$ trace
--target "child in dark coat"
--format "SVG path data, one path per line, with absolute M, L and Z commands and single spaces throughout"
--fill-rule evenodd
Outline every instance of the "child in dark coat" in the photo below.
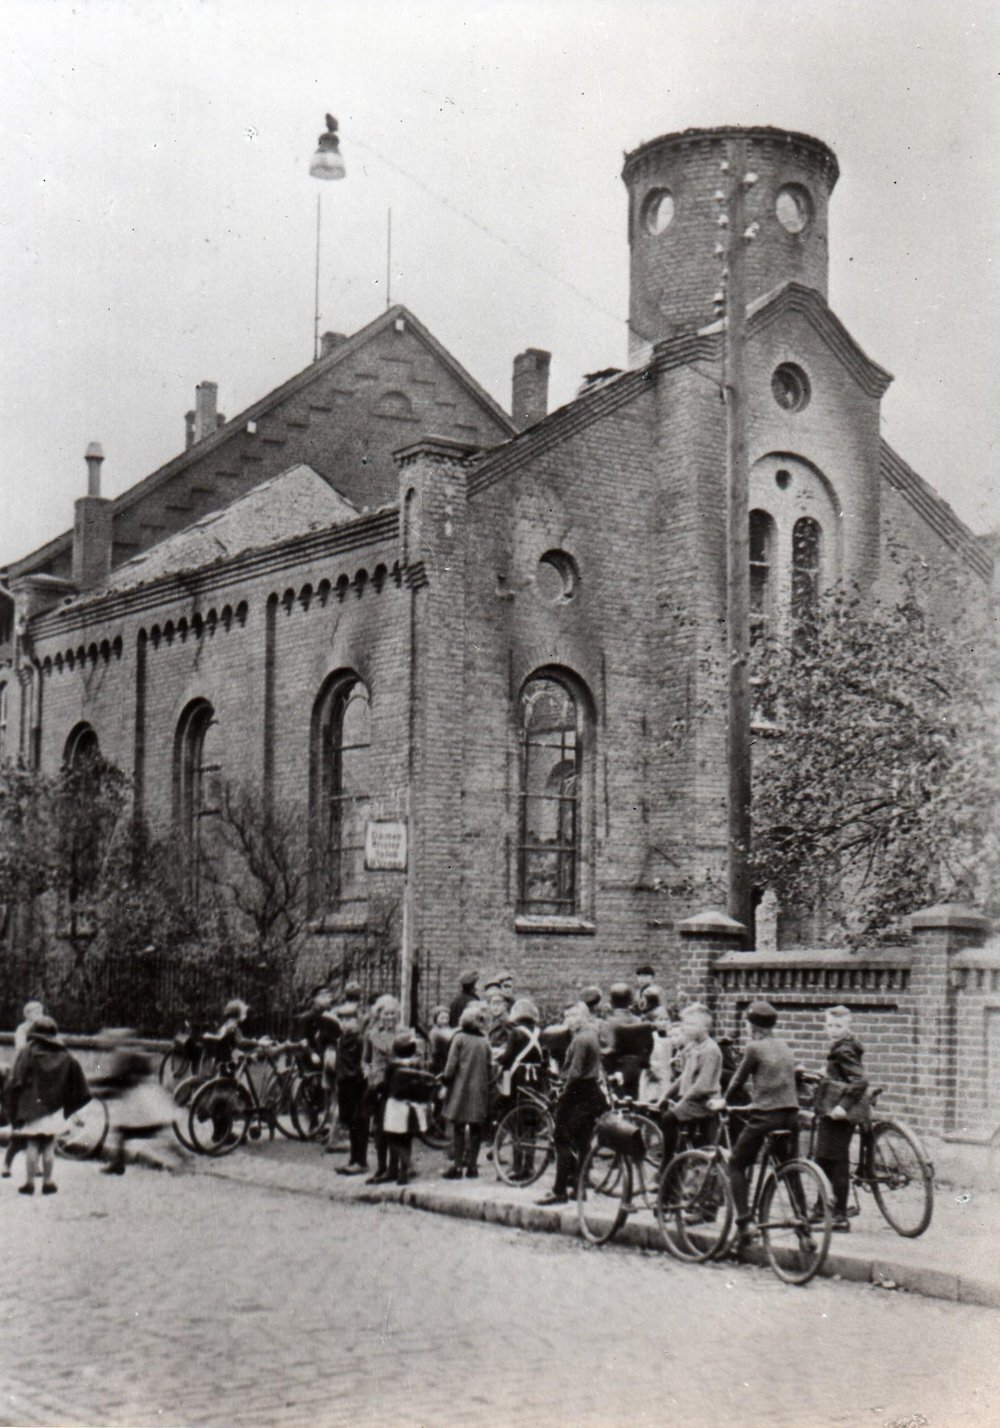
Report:
M 406 1031 L 395 1037 L 388 1079 L 388 1092 L 383 1115 L 383 1127 L 389 1151 L 388 1172 L 398 1185 L 406 1185 L 411 1177 L 412 1145 L 413 1135 L 427 1129 L 428 1119 L 428 1102 L 434 1091 L 434 1079 L 419 1066 L 417 1041 L 412 1032 Z
M 452 1127 L 452 1165 L 444 1174 L 445 1179 L 460 1179 L 464 1170 L 467 1178 L 478 1178 L 478 1158 L 484 1126 L 488 1118 L 493 1074 L 493 1064 L 484 1028 L 485 1010 L 480 1003 L 471 1003 L 461 1013 L 459 1027 L 450 1044 L 446 1066 L 442 1079 L 447 1088 L 443 1114 Z
M 843 1005 L 827 1009 L 825 1016 L 825 1030 L 829 1040 L 825 1073 L 816 1092 L 817 1134 L 815 1160 L 828 1177 L 834 1193 L 833 1230 L 847 1233 L 851 1228 L 847 1211 L 850 1186 L 849 1149 L 855 1126 L 867 1124 L 869 1117 L 868 1081 L 862 1068 L 863 1046 L 851 1032 L 851 1012 Z
M 66 1117 L 76 1114 L 92 1097 L 81 1067 L 59 1038 L 57 1026 L 51 1018 L 43 1016 L 36 1019 L 28 1033 L 26 1047 L 18 1054 L 5 1090 L 10 1120 L 24 1147 L 26 1159 L 26 1178 L 18 1193 L 32 1196 L 38 1161 L 41 1157 L 43 1178 L 42 1194 L 53 1194 L 57 1188 L 53 1180 L 55 1138 L 66 1126 Z

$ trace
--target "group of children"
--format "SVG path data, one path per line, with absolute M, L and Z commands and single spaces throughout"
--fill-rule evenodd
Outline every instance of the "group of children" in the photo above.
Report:
M 402 1026 L 399 999 L 385 994 L 366 1009 L 359 984 L 348 982 L 339 1004 L 328 989 L 319 989 L 299 1021 L 322 1064 L 326 1148 L 332 1151 L 338 1126 L 347 1132 L 350 1154 L 339 1175 L 367 1174 L 369 1146 L 374 1141 L 376 1165 L 368 1183 L 407 1183 L 412 1176 L 412 1137 L 425 1131 L 435 1101 L 451 1133 L 451 1158 L 445 1178 L 475 1178 L 486 1126 L 514 1102 L 520 1088 L 559 1076 L 555 1115 L 556 1179 L 543 1204 L 566 1203 L 599 1114 L 608 1106 L 608 1080 L 659 1111 L 667 1160 L 674 1154 L 682 1131 L 692 1145 L 706 1139 L 718 1109 L 743 1100 L 749 1086 L 752 1103 L 729 1159 L 739 1229 L 748 1233 L 748 1175 L 767 1134 L 796 1129 L 799 1106 L 796 1060 L 789 1046 L 773 1033 L 778 1014 L 768 1002 L 754 1002 L 746 1013 L 747 1045 L 735 1070 L 711 1032 L 711 1012 L 697 1002 L 672 1015 L 653 981 L 652 968 L 638 968 L 636 989 L 617 982 L 605 999 L 599 987 L 588 988 L 555 1025 L 543 1027 L 537 1006 L 528 997 L 515 997 L 509 973 L 497 974 L 478 995 L 478 973 L 467 972 L 451 1005 L 434 1008 L 425 1052 L 413 1031 Z M 26 1177 L 20 1193 L 33 1194 L 40 1161 L 43 1194 L 53 1194 L 54 1139 L 93 1093 L 40 1002 L 31 1001 L 15 1034 L 15 1061 L 2 1086 L 2 1109 L 12 1128 L 1 1172 L 7 1178 L 19 1149 L 25 1151 Z M 849 1145 L 854 1128 L 870 1115 L 861 1043 L 852 1033 L 850 1009 L 839 1005 L 826 1011 L 827 1065 L 816 1094 L 816 1159 L 834 1190 L 834 1230 L 848 1231 Z M 98 1092 L 119 1105 L 112 1122 L 110 1173 L 123 1173 L 126 1140 L 154 1133 L 171 1119 L 167 1103 L 150 1106 L 152 1064 L 122 1033 L 105 1033 L 106 1056 Z M 228 1004 L 217 1040 L 252 1047 L 242 1031 L 249 1007 L 237 998 Z

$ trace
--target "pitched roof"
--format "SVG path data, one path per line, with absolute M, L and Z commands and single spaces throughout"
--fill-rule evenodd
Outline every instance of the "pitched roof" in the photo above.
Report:
M 187 449 L 112 499 L 113 510 L 116 515 L 147 497 L 186 468 L 221 446 L 248 423 L 261 419 L 281 403 L 326 375 L 380 333 L 400 320 L 405 321 L 409 330 L 503 429 L 514 435 L 518 429 L 507 413 L 405 306 L 397 303 L 330 351 L 228 421 L 216 431 Z M 23 575 L 48 563 L 72 547 L 72 531 L 67 531 L 27 555 L 3 568 L 9 576 Z
M 142 586 L 169 575 L 198 570 L 250 550 L 271 546 L 287 539 L 357 519 L 358 509 L 309 466 L 300 464 L 259 485 L 221 509 L 206 516 L 170 536 L 114 569 L 100 587 L 82 593 L 74 603 Z

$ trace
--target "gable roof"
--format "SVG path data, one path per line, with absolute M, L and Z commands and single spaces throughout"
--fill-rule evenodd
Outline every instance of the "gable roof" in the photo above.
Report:
M 113 498 L 112 508 L 115 515 L 132 507 L 230 439 L 250 422 L 258 421 L 286 400 L 321 379 L 378 335 L 401 320 L 418 340 L 501 428 L 513 435 L 517 429 L 511 418 L 405 306 L 396 304 L 340 343 L 329 353 L 315 361 L 229 420 L 225 424 Z M 67 531 L 29 554 L 3 568 L 4 574 L 15 576 L 31 573 L 72 548 L 72 531 Z

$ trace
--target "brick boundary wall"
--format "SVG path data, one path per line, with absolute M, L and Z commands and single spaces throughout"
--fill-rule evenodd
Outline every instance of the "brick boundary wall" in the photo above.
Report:
M 809 949 L 772 953 L 733 950 L 745 930 L 722 913 L 708 912 L 679 924 L 686 996 L 704 998 L 714 1013 L 716 1033 L 743 1043 L 743 1017 L 751 1001 L 768 999 L 779 1012 L 779 1030 L 808 1070 L 822 1071 L 825 1053 L 823 1014 L 831 1005 L 846 1004 L 854 1014 L 854 1029 L 865 1046 L 865 1066 L 872 1084 L 886 1087 L 881 1102 L 887 1112 L 903 1117 L 926 1135 L 983 1141 L 1000 1118 L 1000 947 L 982 948 L 990 923 L 970 908 L 950 904 L 918 911 L 911 918 L 911 946 L 854 952 L 841 949 Z

